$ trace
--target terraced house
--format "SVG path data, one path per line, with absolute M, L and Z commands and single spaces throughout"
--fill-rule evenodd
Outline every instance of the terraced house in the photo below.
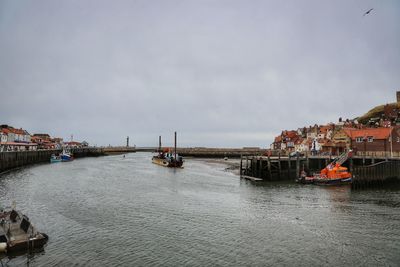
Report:
M 378 128 L 351 129 L 344 129 L 345 132 L 349 137 L 351 141 L 350 147 L 357 153 L 370 152 L 377 152 L 377 154 L 387 154 L 392 152 L 396 152 L 400 151 L 400 126 L 390 127 L 386 128 L 382 127 Z
M 29 133 L 21 128 L 17 129 L 11 126 L 7 125 L 0 125 L 0 151 L 14 151 L 37 150 L 37 144 L 31 142 L 31 137 Z

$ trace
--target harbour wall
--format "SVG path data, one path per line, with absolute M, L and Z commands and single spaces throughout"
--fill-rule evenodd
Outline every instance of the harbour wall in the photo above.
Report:
M 52 154 L 61 152 L 59 150 L 39 150 L 35 151 L 18 151 L 4 152 L 0 152 L 0 173 L 11 169 L 20 167 L 32 164 L 44 162 L 49 162 L 51 155 Z
M 38 150 L 34 151 L 20 151 L 0 152 L 0 173 L 9 170 L 16 168 L 22 167 L 28 165 L 40 163 L 49 163 L 52 154 L 58 154 L 62 152 L 62 150 Z M 71 151 L 75 159 L 76 158 L 91 157 L 104 156 L 108 155 L 130 153 L 135 152 L 135 148 L 131 147 L 109 147 L 105 148 L 91 147 L 86 147 L 84 148 L 71 148 Z

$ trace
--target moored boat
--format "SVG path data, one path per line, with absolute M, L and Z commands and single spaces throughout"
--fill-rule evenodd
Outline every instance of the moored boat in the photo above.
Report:
M 0 210 L 0 253 L 14 253 L 24 251 L 30 251 L 34 249 L 38 249 L 43 248 L 48 241 L 49 237 L 45 234 L 38 231 L 37 230 L 30 221 L 28 217 L 15 209 L 12 209 L 8 211 Z
M 159 142 L 158 155 L 152 157 L 152 163 L 162 166 L 166 167 L 177 168 L 183 168 L 183 157 L 178 155 L 176 152 L 176 131 L 175 133 L 175 146 L 174 153 L 171 152 L 170 149 L 165 149 L 163 150 L 161 146 L 161 135 L 159 138 Z
M 62 153 L 60 155 L 61 161 L 64 162 L 68 162 L 73 160 L 74 159 L 72 154 L 69 150 L 65 150 L 65 148 Z
M 303 170 L 300 175 L 296 182 L 304 184 L 330 185 L 337 185 L 350 184 L 352 181 L 352 175 L 347 168 L 341 165 L 352 155 L 350 151 L 344 153 L 323 169 L 319 173 L 315 173 L 311 176 L 307 176 L 306 172 Z
M 61 157 L 59 156 L 61 155 L 58 155 L 52 154 L 50 158 L 50 162 L 53 163 L 57 163 L 62 161 Z

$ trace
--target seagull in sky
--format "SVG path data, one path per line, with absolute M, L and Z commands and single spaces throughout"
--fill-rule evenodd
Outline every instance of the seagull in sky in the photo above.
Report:
M 371 9 L 370 9 L 366 12 L 365 12 L 363 16 L 364 16 L 370 13 L 373 9 L 372 7 Z

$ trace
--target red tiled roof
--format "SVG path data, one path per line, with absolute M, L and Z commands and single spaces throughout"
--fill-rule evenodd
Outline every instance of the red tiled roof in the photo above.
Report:
M 287 131 L 286 133 L 287 137 L 292 138 L 299 136 L 297 135 L 297 131 Z
M 327 124 L 329 125 L 324 125 L 320 126 L 319 130 L 321 131 L 319 132 L 326 134 L 328 130 L 333 130 L 334 128 L 334 124 Z
M 344 131 L 350 138 L 354 140 L 358 137 L 366 137 L 371 136 L 375 139 L 388 139 L 392 130 L 391 128 L 386 128 L 380 127 L 382 128 L 375 128 L 355 129 L 344 129 Z

